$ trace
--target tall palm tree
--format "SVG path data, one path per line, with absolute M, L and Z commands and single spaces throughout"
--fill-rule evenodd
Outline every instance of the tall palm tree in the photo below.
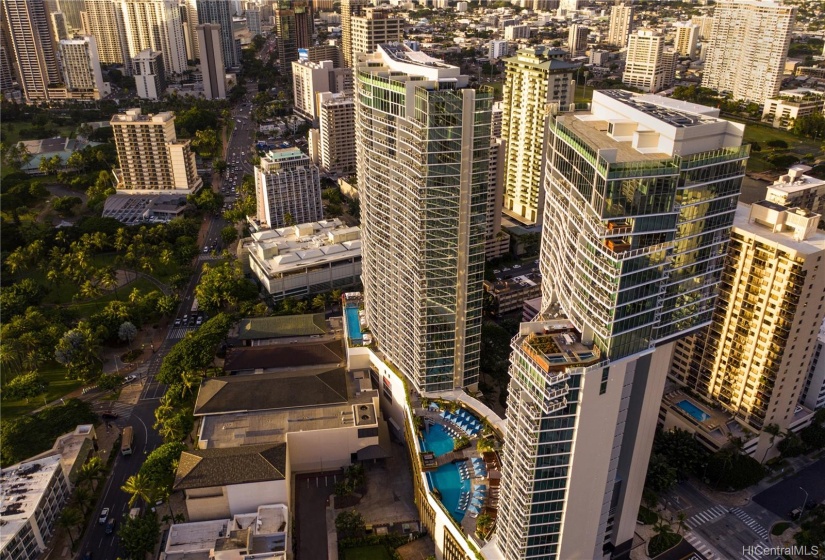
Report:
M 769 423 L 763 427 L 763 431 L 770 435 L 770 444 L 763 455 L 761 463 L 764 464 L 767 457 L 774 445 L 776 439 L 781 433 L 781 428 L 777 424 L 773 423 Z
M 187 393 L 191 394 L 194 388 L 200 385 L 203 376 L 198 372 L 187 370 L 182 373 L 180 382 L 182 386 L 181 397 L 182 399 Z
M 653 526 L 652 528 L 655 534 L 663 538 L 673 533 L 672 528 L 668 522 L 661 518 Z
M 84 516 L 89 514 L 93 501 L 93 497 L 90 491 L 84 487 L 76 487 L 73 498 L 75 504 L 80 510 Z
M 687 514 L 683 511 L 679 511 L 677 514 L 677 518 L 678 524 L 677 529 L 677 533 L 681 535 L 682 529 L 683 531 L 685 521 L 687 518 Z
M 100 480 L 103 475 L 104 466 L 100 457 L 95 456 L 82 465 L 77 477 L 76 484 L 79 486 L 87 482 L 93 485 L 96 481 Z
M 157 488 L 153 485 L 146 475 L 138 473 L 129 477 L 121 488 L 125 492 L 131 496 L 129 502 L 129 508 L 133 507 L 137 499 L 142 499 L 145 503 L 150 504 L 154 501 L 154 498 L 157 494 Z
M 57 520 L 58 525 L 66 530 L 71 541 L 72 549 L 75 545 L 75 541 L 72 533 L 72 529 L 78 526 L 84 521 L 84 517 L 78 509 L 72 507 L 68 507 L 62 510 Z

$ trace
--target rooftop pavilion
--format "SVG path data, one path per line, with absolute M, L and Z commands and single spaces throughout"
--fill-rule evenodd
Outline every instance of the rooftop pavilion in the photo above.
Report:
M 513 343 L 518 345 L 546 372 L 558 372 L 570 367 L 582 367 L 598 362 L 600 357 L 600 352 L 596 346 L 582 342 L 580 333 L 568 319 L 556 319 L 552 320 L 521 324 L 518 339 Z

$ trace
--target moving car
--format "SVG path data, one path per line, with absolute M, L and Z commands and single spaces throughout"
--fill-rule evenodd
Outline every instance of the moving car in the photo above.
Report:
M 101 418 L 105 420 L 113 420 L 119 418 L 119 414 L 111 411 L 106 411 L 101 414 Z M 102 523 L 106 520 L 105 519 L 102 521 L 99 522 Z M 108 507 L 105 511 L 108 513 Z M 102 513 L 100 517 L 104 517 Z
M 125 377 L 124 382 L 125 383 L 130 383 L 136 380 L 138 376 L 134 375 L 129 375 Z
M 105 524 L 109 516 L 110 508 L 107 507 L 100 511 L 99 521 L 98 519 L 99 524 Z
M 113 517 L 107 520 L 105 527 L 105 534 L 109 535 L 113 534 L 115 528 L 116 522 L 115 518 Z

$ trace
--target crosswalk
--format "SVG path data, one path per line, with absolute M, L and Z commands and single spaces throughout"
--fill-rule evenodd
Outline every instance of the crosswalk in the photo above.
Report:
M 130 418 L 135 405 L 134 403 L 117 401 L 110 403 L 106 403 L 95 411 L 100 414 L 104 412 L 111 412 L 117 414 L 118 418 L 115 420 L 110 420 L 110 422 L 121 424 Z
M 730 511 L 761 538 L 765 541 L 769 541 L 769 535 L 768 530 L 751 517 L 745 512 L 739 508 L 734 508 Z
M 725 506 L 718 505 L 691 516 L 685 523 L 690 529 L 694 529 L 704 524 L 716 520 L 724 515 L 729 511 Z
M 684 535 L 685 540 L 689 543 L 707 560 L 723 560 L 718 557 L 698 536 L 691 532 Z
M 173 339 L 183 339 L 188 332 L 196 330 L 197 327 L 181 326 L 177 327 L 173 327 L 166 338 Z

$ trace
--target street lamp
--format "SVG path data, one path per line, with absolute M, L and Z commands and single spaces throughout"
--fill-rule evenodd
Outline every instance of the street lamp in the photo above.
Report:
M 805 507 L 807 503 L 808 496 L 808 492 L 803 488 L 800 485 L 799 489 L 803 491 L 805 493 L 805 497 L 803 501 L 802 510 L 800 516 L 800 520 L 802 516 L 804 516 L 805 511 Z

